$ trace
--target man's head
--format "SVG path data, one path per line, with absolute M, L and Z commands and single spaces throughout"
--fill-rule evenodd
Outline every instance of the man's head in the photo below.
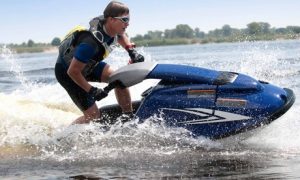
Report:
M 107 6 L 104 11 L 103 13 L 104 17 L 104 18 L 113 17 L 117 17 L 121 16 L 125 14 L 129 14 L 129 8 L 124 4 L 120 2 L 115 1 L 111 1 Z
M 109 33 L 116 34 L 123 34 L 129 24 L 129 8 L 124 4 L 120 2 L 115 1 L 111 1 L 107 6 L 104 11 L 103 14 L 105 19 L 105 23 L 107 26 Z

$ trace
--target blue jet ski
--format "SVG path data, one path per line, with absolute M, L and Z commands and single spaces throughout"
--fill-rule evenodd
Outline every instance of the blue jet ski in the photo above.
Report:
M 130 65 L 120 68 L 112 74 L 109 80 L 109 85 L 103 89 L 108 92 L 117 86 L 122 87 L 129 87 L 141 82 L 146 79 L 160 79 L 159 83 L 155 86 L 150 88 L 143 93 L 140 101 L 133 102 L 134 112 L 140 123 L 144 122 L 148 118 L 156 114 L 162 116 L 166 125 L 174 127 L 183 127 L 190 131 L 194 136 L 202 136 L 213 139 L 218 139 L 233 135 L 268 124 L 283 115 L 293 104 L 295 100 L 295 96 L 292 90 L 275 86 L 267 82 L 261 81 L 240 73 L 219 71 L 185 65 L 165 64 L 159 64 L 151 62 L 144 62 Z M 113 123 L 121 114 L 121 108 L 117 105 L 108 105 L 100 108 L 102 115 L 103 122 L 108 123 Z

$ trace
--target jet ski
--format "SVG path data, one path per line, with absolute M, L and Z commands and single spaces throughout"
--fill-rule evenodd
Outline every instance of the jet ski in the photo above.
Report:
M 162 117 L 166 125 L 172 127 L 182 127 L 190 131 L 193 136 L 203 136 L 212 139 L 219 139 L 240 133 L 266 125 L 277 119 L 289 110 L 295 100 L 295 96 L 292 90 L 287 88 L 281 88 L 264 81 L 257 80 L 247 75 L 235 72 L 219 71 L 186 65 L 170 64 L 159 64 L 152 62 L 142 62 L 121 67 L 110 76 L 108 86 L 104 87 L 104 91 L 108 92 L 116 87 L 129 87 L 137 84 L 147 79 L 157 79 L 161 80 L 155 86 L 151 87 L 142 93 L 142 99 L 138 101 L 133 102 L 134 113 L 139 122 L 142 123 L 155 115 Z M 111 124 L 122 114 L 119 104 L 105 106 L 100 108 L 103 122 Z

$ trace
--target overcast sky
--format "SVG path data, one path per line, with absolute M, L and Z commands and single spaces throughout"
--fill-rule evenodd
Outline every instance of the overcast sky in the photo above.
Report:
M 246 28 L 247 24 L 253 21 L 270 23 L 272 27 L 285 27 L 291 25 L 300 26 L 300 0 L 125 0 L 120 2 L 122 2 L 128 5 L 130 9 L 131 18 L 130 25 L 127 32 L 130 36 L 134 36 L 138 34 L 144 34 L 151 30 L 160 30 L 171 29 L 180 24 L 187 24 L 193 28 L 197 27 L 206 32 L 213 29 L 220 28 L 225 24 L 227 24 L 234 28 Z M 62 37 L 73 27 L 79 24 L 87 26 L 90 19 L 101 14 L 106 6 L 111 1 L 107 0 L 0 0 L 0 43 L 18 43 L 27 42 L 30 38 L 35 42 L 50 42 L 55 37 Z

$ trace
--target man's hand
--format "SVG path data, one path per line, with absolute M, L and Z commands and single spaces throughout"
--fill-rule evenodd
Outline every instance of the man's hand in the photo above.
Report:
M 104 89 L 93 87 L 92 86 L 88 93 L 89 94 L 94 98 L 94 100 L 98 101 L 104 98 L 109 94 L 103 90 Z
M 142 62 L 144 62 L 144 56 L 138 53 L 135 49 L 132 48 L 127 50 L 129 55 L 131 59 L 129 62 L 129 64 L 137 63 Z

